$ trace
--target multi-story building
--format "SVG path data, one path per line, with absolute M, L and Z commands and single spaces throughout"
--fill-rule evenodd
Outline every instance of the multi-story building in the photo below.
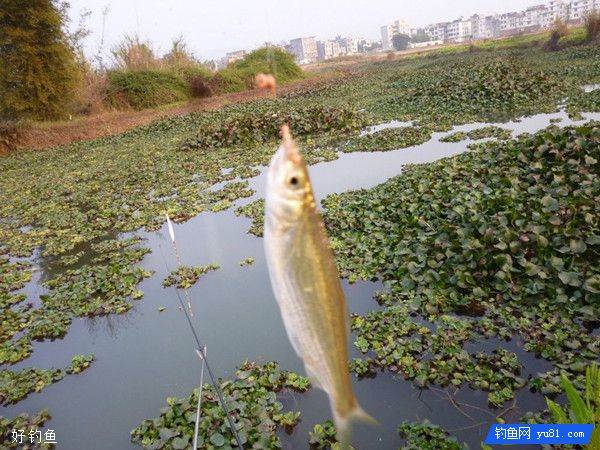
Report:
M 358 52 L 361 53 L 366 53 L 372 51 L 374 51 L 374 49 L 381 48 L 380 41 L 375 41 L 367 39 L 360 39 L 358 43 Z
M 389 50 L 393 49 L 393 36 L 397 34 L 405 34 L 411 37 L 412 33 L 412 29 L 410 25 L 406 22 L 402 20 L 397 20 L 390 25 L 385 25 L 381 27 L 381 38 L 382 46 L 383 50 Z
M 324 41 L 318 41 L 317 44 L 318 60 L 324 60 L 337 57 L 343 55 L 344 53 L 338 42 L 333 40 L 328 40 Z
M 499 23 L 496 16 L 484 16 L 474 15 L 470 17 L 471 23 L 472 33 L 473 39 L 489 39 L 493 38 L 497 36 L 499 32 Z
M 529 7 L 523 11 L 510 12 L 488 16 L 473 15 L 468 19 L 461 18 L 453 21 L 429 24 L 422 30 L 434 41 L 440 40 L 446 42 L 463 42 L 470 39 L 488 39 L 520 32 L 534 31 L 541 28 L 550 28 L 554 23 L 558 19 L 564 22 L 582 22 L 591 11 L 600 11 L 600 0 L 548 0 L 548 4 L 541 4 Z M 386 36 L 391 33 L 382 26 L 382 42 L 384 46 L 388 42 Z M 391 47 L 391 35 L 388 43 Z
M 359 50 L 358 48 L 360 39 L 352 37 L 344 37 L 338 36 L 335 40 L 338 44 L 345 54 L 350 55 L 357 54 Z
M 524 25 L 526 18 L 525 12 L 511 12 L 507 13 L 501 14 L 498 17 L 500 34 L 510 34 L 518 32 L 524 31 Z
M 452 42 L 463 42 L 468 40 L 472 38 L 473 34 L 472 29 L 472 23 L 470 19 L 462 18 L 462 17 L 458 19 L 448 23 L 446 23 L 445 30 L 445 41 Z
M 572 0 L 570 8 L 570 15 L 569 19 L 572 21 L 576 21 L 578 22 L 584 20 L 589 13 L 593 11 L 600 11 L 600 0 Z
M 447 41 L 447 30 L 448 22 L 441 22 L 443 23 L 438 23 L 427 25 L 425 28 L 425 33 L 429 36 L 431 40 L 436 40 Z
M 541 4 L 542 5 L 537 5 L 527 8 L 524 12 L 523 23 L 523 27 L 527 29 L 532 29 L 542 27 L 544 26 L 546 19 L 548 15 L 548 10 L 545 5 Z
M 318 57 L 317 43 L 316 43 L 314 35 L 310 37 L 306 37 L 294 39 L 290 40 L 289 50 L 295 57 L 297 61 L 301 64 L 305 64 L 317 61 Z

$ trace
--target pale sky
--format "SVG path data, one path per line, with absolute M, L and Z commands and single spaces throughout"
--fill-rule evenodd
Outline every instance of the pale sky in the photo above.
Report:
M 182 35 L 194 54 L 201 60 L 219 58 L 229 51 L 255 48 L 267 41 L 276 42 L 304 36 L 315 36 L 319 39 L 333 38 L 337 35 L 380 39 L 380 26 L 401 18 L 414 26 L 423 26 L 429 23 L 449 20 L 476 13 L 483 14 L 521 10 L 531 5 L 544 3 L 544 0 L 345 0 L 305 0 L 299 1 L 265 0 L 258 2 L 235 0 L 69 0 L 71 7 L 70 15 L 75 21 L 81 10 L 88 9 L 93 13 L 87 24 L 93 33 L 86 39 L 86 52 L 92 55 L 97 49 L 101 40 L 103 24 L 102 12 L 107 5 L 109 9 L 104 28 L 105 49 L 109 49 L 127 35 L 138 34 L 141 38 L 150 40 L 160 55 L 168 50 L 172 39 Z

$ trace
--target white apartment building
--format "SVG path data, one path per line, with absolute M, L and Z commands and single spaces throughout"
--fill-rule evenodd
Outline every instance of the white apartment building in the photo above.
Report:
M 463 42 L 472 39 L 473 34 L 472 29 L 472 24 L 470 19 L 461 17 L 460 19 L 450 22 L 447 28 L 447 36 L 448 40 L 456 42 Z
M 545 21 L 548 14 L 548 10 L 545 5 L 537 5 L 527 8 L 524 12 L 523 23 L 522 25 L 526 28 L 540 27 L 544 26 Z
M 480 16 L 476 14 L 467 19 L 462 18 L 449 22 L 434 23 L 426 26 L 424 30 L 431 40 L 449 42 L 462 42 L 472 39 L 488 39 L 524 31 L 531 31 L 541 28 L 550 28 L 557 19 L 567 22 L 580 22 L 584 20 L 586 15 L 595 10 L 600 12 L 600 0 L 548 0 L 548 4 L 541 4 L 529 7 L 523 11 L 511 12 L 489 16 Z M 390 32 L 382 26 L 382 43 L 386 46 L 391 47 L 391 35 L 389 40 L 383 35 Z
M 572 0 L 570 8 L 570 21 L 583 21 L 588 14 L 593 11 L 600 11 L 600 0 Z
M 425 28 L 425 33 L 429 36 L 430 40 L 436 40 L 447 41 L 447 27 L 448 23 L 444 22 L 442 23 L 438 23 L 427 25 Z
M 358 50 L 360 38 L 346 37 L 343 38 L 338 36 L 335 41 L 338 42 L 340 47 L 345 51 L 345 54 L 350 55 L 357 54 L 359 50 Z
M 343 55 L 345 53 L 337 41 L 331 40 L 324 41 L 317 41 L 318 60 L 325 60 Z
M 317 43 L 316 43 L 314 35 L 310 37 L 306 37 L 293 39 L 290 41 L 289 50 L 295 57 L 299 64 L 305 64 L 317 61 L 318 57 Z
M 412 33 L 412 29 L 410 25 L 406 22 L 402 20 L 397 20 L 390 25 L 385 25 L 381 27 L 381 35 L 382 47 L 384 51 L 393 49 L 393 36 L 397 34 L 405 34 L 411 37 Z
M 495 16 L 484 16 L 474 15 L 470 17 L 471 23 L 472 33 L 473 39 L 488 39 L 493 38 L 497 36 L 499 31 L 499 25 L 497 20 Z

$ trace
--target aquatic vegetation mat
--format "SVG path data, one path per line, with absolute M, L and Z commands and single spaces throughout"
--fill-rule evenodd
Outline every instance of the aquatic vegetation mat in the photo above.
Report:
M 432 424 L 425 419 L 422 423 L 410 422 L 403 422 L 399 427 L 399 435 L 406 440 L 406 444 L 401 447 L 402 450 L 461 450 L 468 449 L 468 447 L 459 445 L 455 438 L 451 436 L 439 426 Z
M 352 361 L 350 367 L 359 376 L 373 374 L 373 367 L 385 367 L 392 372 L 396 372 L 413 381 L 417 386 L 422 387 L 432 384 L 459 387 L 465 383 L 473 389 L 488 391 L 488 403 L 493 406 L 499 406 L 514 397 L 514 391 L 525 386 L 526 380 L 520 377 L 521 366 L 516 355 L 500 347 L 491 353 L 479 352 L 471 354 L 463 348 L 466 343 L 476 341 L 476 321 L 444 315 L 437 318 L 435 334 L 426 326 L 412 320 L 410 308 L 400 305 L 393 305 L 382 311 L 368 313 L 365 317 L 357 315 L 352 318 L 352 330 L 358 334 L 354 344 L 362 353 L 373 352 L 376 358 L 358 359 Z
M 366 151 L 385 151 L 409 147 L 421 144 L 428 141 L 431 137 L 431 131 L 425 128 L 417 127 L 400 127 L 398 128 L 390 128 L 375 132 L 359 136 L 351 137 L 349 140 L 340 142 L 339 147 L 342 152 Z
M 580 389 L 586 364 L 596 359 L 600 348 L 600 337 L 591 333 L 600 315 L 600 267 L 598 260 L 600 201 L 600 127 L 593 125 L 563 129 L 552 128 L 508 142 L 480 144 L 467 153 L 431 164 L 406 167 L 402 175 L 372 189 L 330 196 L 324 200 L 326 224 L 342 275 L 350 279 L 384 279 L 390 290 L 378 299 L 387 309 L 352 320 L 358 334 L 355 344 L 361 351 L 376 355 L 374 363 L 399 372 L 420 384 L 429 381 L 440 384 L 467 382 L 474 387 L 489 390 L 490 404 L 498 405 L 513 396 L 512 392 L 526 383 L 518 377 L 519 364 L 514 355 L 500 349 L 491 355 L 471 355 L 460 348 L 468 339 L 495 336 L 508 339 L 517 334 L 524 342 L 524 349 L 549 361 L 556 369 L 529 379 L 529 387 L 547 394 L 558 393 L 559 371 L 565 371 Z M 431 333 L 410 318 L 410 312 L 435 319 L 440 333 Z M 363 364 L 352 363 L 359 372 L 368 371 L 372 363 L 369 359 Z M 451 319 L 448 314 L 470 314 L 474 319 Z M 422 361 L 424 348 L 433 353 L 433 358 Z M 453 340 L 443 342 L 450 332 Z M 443 369 L 436 367 L 439 358 Z
M 246 361 L 237 372 L 235 379 L 221 382 L 220 386 L 242 442 L 248 448 L 261 448 L 270 449 L 281 448 L 281 442 L 275 431 L 279 427 L 293 428 L 298 422 L 301 413 L 292 411 L 283 411 L 283 406 L 277 397 L 285 394 L 286 390 L 304 392 L 311 387 L 307 378 L 281 369 L 276 362 L 268 362 L 262 365 Z M 167 446 L 176 449 L 190 448 L 193 439 L 199 390 L 195 389 L 189 397 L 183 399 L 169 398 L 159 417 L 147 420 L 131 432 L 131 441 L 148 449 L 158 449 Z M 213 386 L 208 384 L 203 386 L 198 446 L 202 448 L 230 448 L 236 445 Z
M 238 216 L 242 215 L 251 219 L 252 223 L 250 228 L 248 232 L 258 237 L 263 237 L 264 217 L 264 210 L 265 204 L 264 199 L 259 199 L 235 210 L 235 215 Z
M 77 374 L 88 368 L 94 359 L 94 355 L 75 355 L 70 365 L 64 369 L 39 369 L 27 368 L 17 371 L 13 371 L 6 369 L 0 371 L 0 404 L 5 405 L 17 402 L 25 398 L 32 392 L 39 392 L 48 385 L 63 379 L 66 374 Z
M 314 106 L 291 108 L 283 106 L 281 102 L 273 102 L 280 108 L 269 108 L 265 110 L 248 109 L 243 112 L 231 115 L 219 122 L 212 122 L 201 128 L 196 137 L 183 145 L 182 150 L 205 149 L 243 145 L 250 146 L 270 142 L 276 142 L 279 138 L 282 125 L 286 124 L 290 125 L 291 131 L 294 136 L 303 136 L 328 132 L 340 132 L 358 130 L 367 124 L 365 115 L 350 108 L 321 106 Z
M 187 266 L 180 266 L 169 274 L 163 281 L 163 287 L 169 287 L 175 285 L 180 289 L 187 289 L 194 285 L 202 275 L 220 268 L 219 264 L 213 263 L 203 266 L 195 266 L 191 267 Z
M 2 448 L 11 449 L 15 449 L 20 448 L 24 450 L 45 449 L 51 449 L 55 448 L 55 444 L 34 441 L 34 443 L 30 443 L 28 439 L 29 437 L 28 433 L 32 430 L 41 430 L 46 421 L 51 418 L 49 411 L 45 409 L 32 416 L 26 413 L 22 413 L 12 419 L 6 419 L 0 415 L 0 444 Z M 23 430 L 23 441 L 24 445 L 17 442 L 13 439 L 13 430 Z
M 318 449 L 324 449 L 332 447 L 337 441 L 336 436 L 336 431 L 335 426 L 331 420 L 327 420 L 321 424 L 315 424 L 312 431 L 309 432 L 309 443 L 311 448 Z
M 458 132 L 452 133 L 440 139 L 440 142 L 459 142 L 467 139 L 478 140 L 489 138 L 494 138 L 500 140 L 507 140 L 511 138 L 512 134 L 511 130 L 495 126 L 489 126 L 472 130 L 468 132 Z

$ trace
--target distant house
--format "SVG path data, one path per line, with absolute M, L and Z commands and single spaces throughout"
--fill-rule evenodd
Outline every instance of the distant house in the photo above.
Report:
M 397 20 L 389 25 L 385 25 L 381 27 L 381 37 L 382 47 L 384 51 L 393 49 L 393 36 L 397 34 L 404 34 L 410 36 L 412 35 L 412 29 L 410 25 L 406 22 L 402 20 Z
M 318 41 L 317 43 L 318 59 L 322 61 L 340 56 L 345 54 L 345 50 L 340 46 L 339 42 L 332 40 L 327 40 L 325 41 Z
M 292 53 L 299 64 L 305 64 L 318 61 L 318 54 L 317 43 L 314 36 L 306 37 L 294 39 L 290 40 L 289 49 L 290 53 Z

